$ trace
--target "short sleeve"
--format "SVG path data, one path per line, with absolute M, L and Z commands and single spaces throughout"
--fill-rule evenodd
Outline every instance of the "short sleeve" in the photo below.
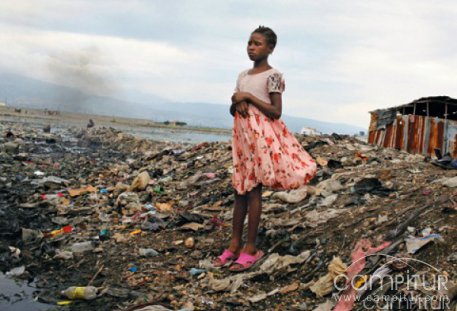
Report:
M 268 76 L 267 83 L 268 94 L 269 93 L 281 93 L 283 92 L 285 87 L 285 83 L 283 77 L 281 73 L 275 72 Z
M 236 84 L 234 91 L 234 93 L 239 92 L 240 90 L 240 74 L 237 79 Z
M 236 92 L 240 92 L 240 87 L 241 79 L 247 74 L 248 70 L 244 70 L 246 71 L 241 72 L 238 76 L 236 83 L 236 85 L 234 90 L 235 94 Z

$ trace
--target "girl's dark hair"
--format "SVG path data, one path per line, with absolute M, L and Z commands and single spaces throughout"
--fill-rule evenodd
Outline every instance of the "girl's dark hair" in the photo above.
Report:
M 275 48 L 277 41 L 277 37 L 274 31 L 271 29 L 267 27 L 263 26 L 259 26 L 259 27 L 255 29 L 252 33 L 257 33 L 261 34 L 267 39 L 267 43 L 273 48 Z

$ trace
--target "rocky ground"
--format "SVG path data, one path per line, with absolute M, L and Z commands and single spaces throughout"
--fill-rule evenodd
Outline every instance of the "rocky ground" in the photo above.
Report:
M 54 305 L 56 310 L 372 310 L 383 309 L 373 298 L 400 300 L 391 310 L 420 310 L 419 303 L 430 297 L 444 302 L 442 310 L 455 310 L 457 289 L 457 212 L 455 171 L 436 167 L 425 157 L 367 145 L 352 138 L 343 136 L 299 137 L 300 142 L 319 163 L 318 175 L 307 188 L 289 192 L 277 192 L 265 189 L 263 193 L 263 212 L 258 244 L 267 254 L 261 262 L 246 273 L 233 274 L 226 269 L 213 269 L 210 261 L 224 250 L 230 237 L 233 193 L 229 183 L 232 170 L 230 143 L 177 144 L 152 141 L 133 137 L 110 128 L 95 127 L 89 130 L 74 128 L 50 134 L 15 123 L 4 122 L 0 127 L 0 268 L 18 278 L 36 281 L 38 300 Z M 67 298 L 60 293 L 71 286 L 94 286 L 98 294 L 90 300 Z M 410 276 L 415 276 L 414 287 L 404 281 Z M 351 280 L 354 286 L 344 286 Z

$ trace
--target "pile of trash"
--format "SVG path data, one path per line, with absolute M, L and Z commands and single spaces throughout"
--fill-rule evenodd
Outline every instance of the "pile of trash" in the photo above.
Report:
M 247 272 L 235 274 L 224 268 L 214 268 L 210 262 L 226 248 L 230 239 L 233 196 L 230 179 L 233 170 L 230 143 L 221 142 L 186 144 L 152 141 L 131 136 L 111 128 L 71 129 L 49 133 L 12 123 L 4 123 L 0 140 L 0 264 L 3 272 L 23 280 L 36 281 L 38 301 L 60 306 L 59 310 L 319 310 L 348 310 L 385 309 L 392 304 L 392 310 L 432 309 L 455 310 L 457 291 L 457 178 L 451 171 L 432 165 L 429 158 L 369 145 L 349 136 L 331 135 L 313 137 L 299 136 L 299 141 L 319 164 L 318 174 L 306 188 L 290 191 L 275 191 L 265 188 L 263 192 L 263 209 L 258 245 L 267 255 Z

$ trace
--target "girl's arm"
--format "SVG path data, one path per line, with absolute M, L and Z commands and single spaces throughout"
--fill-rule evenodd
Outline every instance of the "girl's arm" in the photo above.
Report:
M 251 104 L 257 108 L 267 116 L 273 119 L 280 119 L 282 112 L 282 97 L 281 93 L 275 92 L 269 94 L 271 104 L 263 101 L 250 93 L 246 92 L 236 92 L 232 97 L 232 103 L 238 103 L 242 101 L 245 101 Z
M 235 116 L 236 108 L 236 104 L 232 103 L 230 107 L 230 113 L 234 118 Z
M 230 113 L 234 118 L 235 116 L 235 112 L 237 112 L 243 117 L 247 117 L 248 115 L 248 104 L 244 101 L 240 102 L 231 104 L 230 109 Z

